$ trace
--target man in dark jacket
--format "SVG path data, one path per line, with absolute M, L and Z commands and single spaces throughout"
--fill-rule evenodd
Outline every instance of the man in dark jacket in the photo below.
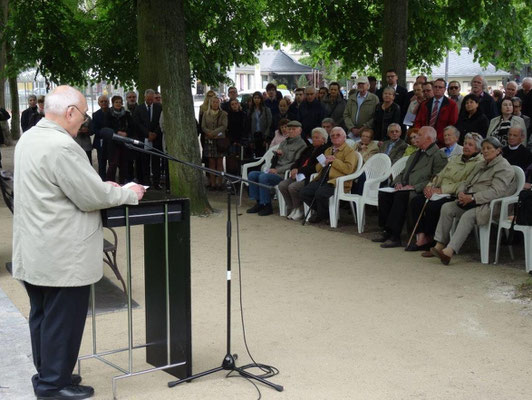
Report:
M 93 139 L 93 148 L 97 150 L 98 169 L 98 173 L 102 180 L 106 180 L 106 173 L 108 156 L 107 155 L 106 145 L 100 135 L 100 130 L 105 127 L 106 116 L 109 111 L 109 98 L 105 95 L 103 95 L 98 98 L 98 104 L 101 108 L 93 113 L 90 128 L 94 136 Z
M 37 99 L 36 95 L 33 95 L 33 94 L 28 96 L 28 108 L 22 112 L 21 117 L 21 127 L 23 132 L 27 131 L 31 127 L 30 123 L 31 117 L 34 114 L 38 112 L 37 107 Z
M 383 102 L 382 94 L 385 87 L 392 87 L 395 91 L 395 95 L 394 102 L 400 106 L 401 111 L 403 118 L 406 113 L 408 106 L 408 101 L 407 97 L 408 93 L 407 89 L 397 84 L 398 79 L 397 72 L 393 69 L 391 69 L 386 72 L 386 77 L 387 85 L 383 85 L 376 93 L 381 103 Z
M 299 108 L 299 121 L 302 125 L 302 137 L 306 140 L 310 137 L 313 128 L 321 126 L 321 122 L 324 117 L 325 112 L 323 106 L 316 97 L 316 89 L 310 86 L 305 89 L 305 101 L 303 101 Z
M 348 131 L 344 123 L 344 118 L 343 116 L 346 105 L 346 101 L 343 97 L 340 91 L 340 85 L 336 82 L 332 82 L 329 86 L 329 92 L 322 101 L 322 104 L 325 111 L 325 116 L 333 119 L 336 126 L 340 126 L 346 131 Z
M 479 97 L 479 108 L 490 121 L 495 117 L 501 113 L 497 109 L 496 103 L 492 96 L 486 91 L 487 87 L 487 83 L 481 75 L 477 75 L 472 78 L 471 83 L 471 93 L 472 93 Z M 462 104 L 462 108 L 465 106 Z
M 144 96 L 145 102 L 137 106 L 133 114 L 133 119 L 136 125 L 137 133 L 137 140 L 144 141 L 146 147 L 153 147 L 162 151 L 162 137 L 163 133 L 160 127 L 159 123 L 162 110 L 161 104 L 154 103 L 155 91 L 152 89 L 146 89 Z M 137 178 L 141 184 L 150 185 L 149 175 L 150 171 L 149 165 L 151 157 L 151 166 L 153 177 L 153 188 L 157 190 L 161 190 L 160 181 L 160 174 L 161 170 L 160 163 L 160 157 L 152 156 L 146 154 L 139 153 L 140 155 L 137 159 Z

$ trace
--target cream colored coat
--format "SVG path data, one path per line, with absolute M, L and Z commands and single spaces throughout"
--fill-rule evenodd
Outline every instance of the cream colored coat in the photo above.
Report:
M 38 124 L 23 135 L 15 148 L 14 163 L 13 273 L 14 277 L 34 285 L 63 287 L 89 285 L 101 279 L 103 272 L 103 233 L 100 209 L 126 204 L 138 204 L 137 195 L 131 190 L 115 187 L 103 182 L 90 164 L 84 151 L 64 129 L 52 121 L 43 118 Z
M 466 161 L 463 160 L 462 155 L 451 156 L 447 164 L 436 176 L 433 183 L 429 183 L 427 186 L 441 187 L 442 193 L 455 195 L 459 185 L 467 179 L 475 167 L 478 163 L 484 161 L 483 157 L 479 152 L 478 154 L 470 158 Z

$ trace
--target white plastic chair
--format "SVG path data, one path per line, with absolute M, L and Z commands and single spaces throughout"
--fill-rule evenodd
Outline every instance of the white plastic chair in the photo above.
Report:
M 396 161 L 391 167 L 391 171 L 392 181 L 403 171 L 406 165 L 407 161 L 409 157 L 405 156 Z
M 261 171 L 265 172 L 269 169 L 271 165 L 271 161 L 274 155 L 274 151 L 278 148 L 278 145 L 269 148 L 265 153 L 259 160 L 242 165 L 241 175 L 243 179 L 248 179 L 248 172 L 249 168 L 259 166 L 265 164 L 261 167 Z M 240 190 L 240 194 L 239 205 L 243 204 L 242 203 L 242 197 L 244 186 L 249 184 L 245 182 L 242 182 Z
M 359 233 L 363 233 L 365 222 L 365 204 L 369 205 L 378 206 L 378 190 L 381 182 L 385 181 L 390 176 L 391 160 L 384 152 L 373 156 L 366 162 L 360 170 L 353 174 L 341 177 L 337 179 L 334 200 L 330 205 L 330 215 L 331 227 L 336 228 L 339 218 L 339 204 L 341 200 L 349 202 L 353 215 L 354 221 L 357 225 Z M 345 193 L 343 183 L 347 181 L 356 179 L 364 173 L 366 174 L 366 180 L 364 184 L 362 195 Z M 354 202 L 356 207 L 356 213 L 353 204 Z
M 279 213 L 281 217 L 286 217 L 287 213 L 286 203 L 282 194 L 279 189 L 278 185 L 275 186 L 275 187 L 277 199 L 278 199 Z M 288 179 L 290 172 L 290 170 L 286 170 L 288 171 L 285 171 L 284 180 Z
M 523 189 L 525 182 L 525 175 L 521 167 L 513 166 L 515 174 L 517 187 L 514 195 L 499 199 L 494 200 L 495 204 L 500 201 L 500 212 L 497 231 L 496 251 L 494 264 L 497 264 L 499 259 L 501 237 L 501 233 L 503 229 L 508 239 L 509 231 L 511 224 L 511 220 L 508 215 L 509 207 L 512 204 L 517 203 L 518 199 L 518 195 Z M 509 247 L 510 255 L 512 260 L 514 259 L 512 246 L 510 244 Z
M 514 225 L 514 230 L 523 232 L 524 237 L 525 259 L 525 263 L 526 273 L 530 273 L 532 269 L 532 226 L 524 225 L 518 225 Z

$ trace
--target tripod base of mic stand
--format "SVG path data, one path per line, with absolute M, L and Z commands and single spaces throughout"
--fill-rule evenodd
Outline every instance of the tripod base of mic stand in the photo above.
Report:
M 170 388 L 182 383 L 191 381 L 198 378 L 214 373 L 225 370 L 229 371 L 233 371 L 238 373 L 242 376 L 246 378 L 255 380 L 264 384 L 280 392 L 284 390 L 283 386 L 275 384 L 259 376 L 250 373 L 241 368 L 237 367 L 235 363 L 235 358 L 232 354 L 227 354 L 224 359 L 221 366 L 216 368 L 205 371 L 180 380 L 168 382 L 168 386 Z

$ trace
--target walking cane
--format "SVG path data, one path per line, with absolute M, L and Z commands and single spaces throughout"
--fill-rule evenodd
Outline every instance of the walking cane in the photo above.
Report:
M 413 237 L 416 231 L 419 224 L 420 220 L 423 215 L 425 209 L 427 205 L 430 200 L 431 199 L 427 198 L 420 213 L 415 225 L 411 234 L 408 242 L 406 247 L 408 248 L 410 245 Z
M 321 178 L 320 184 L 318 186 L 316 190 L 313 198 L 308 210 L 303 219 L 302 224 L 304 226 L 306 222 L 307 218 L 309 214 L 312 210 L 312 207 L 316 199 L 316 194 L 319 189 L 322 185 L 325 179 L 328 175 L 332 165 L 332 161 L 331 163 L 329 163 L 325 172 Z

